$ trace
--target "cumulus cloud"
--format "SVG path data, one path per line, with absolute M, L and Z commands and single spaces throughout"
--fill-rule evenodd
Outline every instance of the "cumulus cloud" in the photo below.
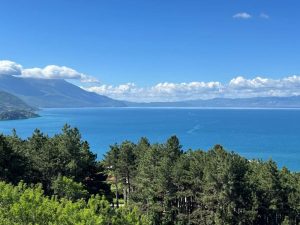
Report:
M 242 76 L 238 76 L 227 82 L 222 83 L 217 81 L 205 82 L 198 81 L 192 82 L 184 82 L 180 83 L 164 82 L 156 84 L 152 86 L 145 87 L 141 87 L 133 83 L 128 83 L 116 85 L 99 84 L 98 80 L 92 77 L 65 66 L 49 65 L 43 68 L 23 68 L 20 64 L 7 60 L 2 60 L 0 63 L 0 75 L 4 75 L 39 78 L 46 79 L 71 79 L 81 81 L 82 88 L 86 90 L 111 97 L 116 99 L 143 102 L 160 101 L 176 101 L 202 99 L 207 99 L 224 97 L 231 98 L 259 97 L 278 96 L 293 96 L 300 95 L 300 76 L 289 76 L 279 79 L 275 79 L 258 76 L 252 79 L 248 79 Z M 91 83 L 87 86 L 86 82 Z
M 233 18 L 238 19 L 249 19 L 253 17 L 248 13 L 244 12 L 239 12 L 241 13 L 238 13 L 234 15 L 233 14 Z
M 229 82 L 228 88 L 228 92 L 232 96 L 236 95 L 239 97 L 258 97 L 279 96 L 277 97 L 295 96 L 300 95 L 300 76 L 293 76 L 285 77 L 281 79 L 273 79 L 267 78 L 257 77 L 253 79 L 246 79 L 242 77 L 238 77 L 233 79 Z
M 41 78 L 46 79 L 74 79 L 79 80 L 83 82 L 97 82 L 97 79 L 90 76 L 88 76 L 73 69 L 65 66 L 49 65 L 43 68 L 35 68 L 23 69 L 22 74 L 23 77 Z
M 84 88 L 89 91 L 99 93 L 97 94 L 106 95 L 118 99 L 136 101 L 147 101 L 145 102 L 154 101 L 175 101 L 183 99 L 192 99 L 196 96 L 203 98 L 209 98 L 213 95 L 218 96 L 222 88 L 221 83 L 217 82 L 207 82 L 209 83 L 201 82 L 179 83 L 172 83 L 167 82 L 163 83 L 159 83 L 153 86 L 149 87 L 139 87 L 132 83 L 128 83 L 115 86 L 109 85 L 103 85 Z
M 24 69 L 22 72 L 22 76 L 25 77 L 45 78 L 48 79 L 80 79 L 82 75 L 75 70 L 64 66 L 49 65 L 43 68 L 36 68 Z
M 0 60 L 0 75 L 21 75 L 22 71 L 22 66 L 12 61 L 6 60 Z
M 167 82 L 163 83 L 159 83 L 153 86 L 147 87 L 139 87 L 133 83 L 128 83 L 115 86 L 111 85 L 102 85 L 89 87 L 84 89 L 114 98 L 116 99 L 142 102 L 161 101 L 180 101 L 184 100 L 207 99 L 223 97 L 232 98 L 258 97 L 279 96 L 291 96 L 300 95 L 300 76 L 291 76 L 280 79 L 273 79 L 260 77 L 256 77 L 252 79 L 247 79 L 241 76 L 237 76 L 226 83 L 216 82 L 217 81 L 208 82 L 199 82 L 177 83 L 173 83 Z
M 19 75 L 26 78 L 30 78 L 53 79 L 70 79 L 79 80 L 84 83 L 94 83 L 99 81 L 95 78 L 79 72 L 71 68 L 65 66 L 49 65 L 43 68 L 23 68 L 21 65 L 11 61 L 5 60 L 0 61 L 0 75 Z

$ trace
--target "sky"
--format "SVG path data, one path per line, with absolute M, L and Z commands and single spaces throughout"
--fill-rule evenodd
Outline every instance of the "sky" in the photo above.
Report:
M 143 0 L 5 0 L 1 0 L 0 9 L 0 74 L 20 75 L 26 77 L 66 79 L 87 90 L 110 96 L 114 98 L 139 101 L 168 101 L 220 97 L 290 96 L 300 94 L 300 29 L 300 0 Z

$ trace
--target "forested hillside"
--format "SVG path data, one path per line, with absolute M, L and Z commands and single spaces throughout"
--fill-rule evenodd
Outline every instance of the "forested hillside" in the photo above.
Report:
M 196 150 L 183 151 L 176 136 L 171 137 L 163 144 L 151 144 L 146 138 L 142 138 L 137 144 L 129 141 L 112 145 L 103 160 L 98 161 L 96 155 L 91 152 L 88 143 L 82 139 L 78 129 L 70 127 L 66 125 L 60 134 L 50 137 L 36 129 L 31 137 L 25 140 L 21 139 L 14 130 L 12 135 L 0 137 L 0 206 L 0 224 L 171 224 L 226 224 L 230 225 L 235 224 L 300 224 L 300 173 L 291 172 L 286 168 L 279 169 L 274 161 L 248 160 L 234 153 L 226 151 L 218 144 L 208 151 Z
M 23 101 L 17 97 L 13 95 L 6 92 L 0 90 L 0 113 L 6 111 L 18 110 L 33 111 L 34 109 L 34 108 L 30 106 Z
M 38 115 L 33 111 L 37 110 L 35 108 L 30 106 L 17 97 L 13 95 L 6 92 L 0 90 L 0 120 L 6 120 L 23 119 L 37 117 Z

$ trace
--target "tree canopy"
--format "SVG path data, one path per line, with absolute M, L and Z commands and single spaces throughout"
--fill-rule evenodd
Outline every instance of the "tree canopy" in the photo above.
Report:
M 60 133 L 50 137 L 37 129 L 33 132 L 32 136 L 26 139 L 20 138 L 15 130 L 11 135 L 0 135 L 0 224 L 120 224 L 185 225 L 192 224 L 223 225 L 256 224 L 260 225 L 300 224 L 300 173 L 292 172 L 284 167 L 279 169 L 274 161 L 249 160 L 233 152 L 226 151 L 221 145 L 216 145 L 210 150 L 183 150 L 179 140 L 176 136 L 172 136 L 164 143 L 157 143 L 151 144 L 147 138 L 142 138 L 136 143 L 129 141 L 112 144 L 102 160 L 97 160 L 97 156 L 91 151 L 87 142 L 83 140 L 78 129 L 65 125 Z

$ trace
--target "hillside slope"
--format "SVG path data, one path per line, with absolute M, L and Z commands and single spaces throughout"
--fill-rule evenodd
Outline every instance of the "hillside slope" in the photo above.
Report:
M 34 112 L 36 108 L 30 106 L 23 101 L 17 97 L 13 95 L 3 91 L 0 91 L 0 120 L 7 120 L 24 119 L 36 117 L 38 117 L 38 115 Z
M 13 95 L 3 91 L 0 91 L 0 112 L 17 110 L 32 111 L 36 110 L 35 109 L 27 104 L 19 98 Z
M 0 89 L 13 94 L 19 97 L 27 103 L 36 107 L 53 108 L 58 107 L 64 108 L 73 107 L 121 107 L 126 105 L 122 101 L 118 101 L 105 96 L 99 95 L 95 93 L 85 91 L 79 87 L 68 82 L 64 80 L 58 79 L 46 79 L 26 78 L 22 78 L 10 76 L 0 76 Z

